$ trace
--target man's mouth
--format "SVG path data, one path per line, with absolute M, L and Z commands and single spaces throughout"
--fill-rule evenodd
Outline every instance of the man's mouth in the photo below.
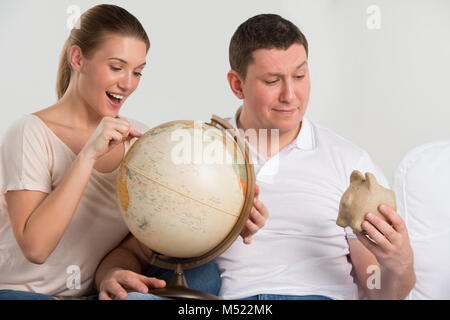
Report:
M 121 103 L 124 97 L 123 95 L 116 94 L 106 91 L 106 94 L 111 101 L 115 104 L 117 105 Z
M 273 110 L 280 113 L 285 114 L 291 114 L 297 111 L 300 108 L 291 108 L 287 109 L 281 108 L 274 108 Z

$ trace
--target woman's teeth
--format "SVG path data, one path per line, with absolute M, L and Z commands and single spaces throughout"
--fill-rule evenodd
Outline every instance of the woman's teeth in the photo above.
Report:
M 106 92 L 109 97 L 114 99 L 116 103 L 119 103 L 124 97 L 124 96 L 116 94 L 110 93 L 111 92 Z

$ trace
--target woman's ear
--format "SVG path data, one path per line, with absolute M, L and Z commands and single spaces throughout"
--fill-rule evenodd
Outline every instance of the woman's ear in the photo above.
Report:
M 80 47 L 76 45 L 74 45 L 70 48 L 69 55 L 69 62 L 73 70 L 77 72 L 81 72 L 83 57 L 82 52 Z
M 230 70 L 227 75 L 227 79 L 229 83 L 231 89 L 235 96 L 239 99 L 244 99 L 243 86 L 243 80 L 237 71 L 233 70 Z

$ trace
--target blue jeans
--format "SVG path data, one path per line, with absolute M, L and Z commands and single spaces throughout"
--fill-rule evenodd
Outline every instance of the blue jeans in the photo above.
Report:
M 244 298 L 240 299 L 242 300 L 333 300 L 330 298 L 325 296 L 317 295 L 289 295 L 267 294 L 259 294 L 257 295 L 252 296 Z
M 0 290 L 0 300 L 56 300 L 52 297 L 44 294 L 39 293 L 22 291 L 12 290 Z
M 218 295 L 221 284 L 221 278 L 217 267 L 214 262 L 210 262 L 199 267 L 184 271 L 184 275 L 189 288 L 195 290 L 215 295 Z M 168 285 L 169 283 L 174 271 L 156 267 L 152 267 L 144 274 L 149 277 L 155 277 L 164 280 Z M 130 292 L 128 295 L 127 300 L 158 300 L 163 299 L 150 294 L 143 294 L 136 292 Z

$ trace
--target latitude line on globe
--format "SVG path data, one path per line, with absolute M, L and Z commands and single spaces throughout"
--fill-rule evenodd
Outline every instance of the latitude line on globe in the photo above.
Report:
M 209 204 L 196 199 L 177 191 L 161 183 L 149 177 L 143 172 L 140 170 L 129 164 L 127 164 L 128 169 L 130 170 L 130 169 L 143 176 L 153 182 L 158 184 L 167 189 L 191 200 L 209 207 L 216 210 L 220 211 L 228 215 L 230 215 L 234 217 L 237 217 L 237 215 L 228 212 L 222 209 L 214 207 Z

